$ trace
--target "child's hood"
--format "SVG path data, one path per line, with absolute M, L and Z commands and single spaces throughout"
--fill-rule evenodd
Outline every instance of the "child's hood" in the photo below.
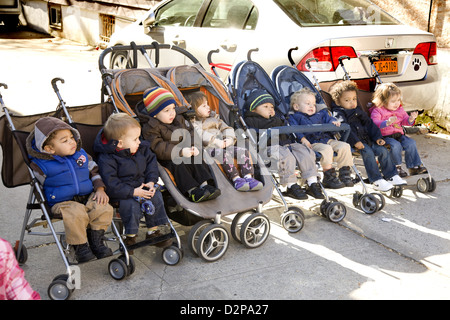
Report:
M 53 155 L 49 154 L 44 150 L 43 145 L 49 136 L 54 132 L 60 130 L 65 130 L 67 129 L 71 131 L 74 137 L 77 142 L 77 151 L 81 149 L 81 140 L 79 132 L 74 128 L 65 122 L 57 118 L 51 117 L 44 117 L 36 121 L 34 130 L 28 135 L 26 142 L 26 147 L 28 154 L 32 157 L 50 160 L 54 159 Z

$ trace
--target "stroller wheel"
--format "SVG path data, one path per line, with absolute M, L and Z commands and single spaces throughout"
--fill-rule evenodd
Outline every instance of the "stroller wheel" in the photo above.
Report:
M 254 213 L 247 218 L 242 225 L 240 232 L 240 238 L 242 243 L 248 248 L 255 248 L 261 246 L 267 239 L 270 232 L 270 222 L 268 218 L 264 214 L 260 213 Z
M 360 206 L 364 213 L 368 214 L 372 214 L 376 212 L 378 210 L 379 206 L 379 202 L 377 198 L 371 194 L 366 194 L 362 196 L 360 202 Z
M 134 273 L 135 269 L 135 263 L 131 256 L 129 256 L 129 265 L 126 264 L 126 256 L 123 254 L 117 258 L 123 261 L 127 267 L 127 276 L 128 276 Z
M 385 205 L 385 200 L 384 196 L 380 193 L 372 193 L 373 196 L 377 197 L 378 201 L 379 201 L 379 205 L 378 210 L 379 211 L 383 209 Z
M 117 280 L 121 280 L 125 278 L 128 274 L 128 268 L 126 264 L 122 259 L 118 258 L 119 259 L 114 259 L 109 262 L 108 269 L 110 274 L 113 279 Z
M 390 197 L 399 198 L 402 196 L 403 192 L 403 187 L 401 186 L 393 186 L 395 187 L 391 189 L 390 193 Z
M 165 248 L 162 253 L 162 258 L 164 262 L 168 265 L 174 265 L 178 264 L 182 257 L 182 251 L 177 247 L 173 245 L 170 246 Z
M 188 235 L 188 246 L 191 251 L 196 255 L 197 255 L 196 244 L 198 240 L 199 236 L 206 226 L 212 224 L 212 221 L 208 220 L 202 220 L 198 222 L 197 222 L 191 229 Z
M 360 200 L 362 195 L 359 191 L 357 191 L 353 194 L 353 198 L 352 201 L 353 205 L 355 208 L 359 207 Z
M 28 258 L 28 254 L 27 249 L 24 244 L 22 246 L 19 255 L 17 251 L 18 251 L 19 241 L 17 241 L 15 246 L 14 249 L 15 255 L 17 258 L 17 262 L 18 260 L 19 264 L 25 264 Z
M 435 191 L 436 187 L 436 183 L 434 179 L 430 177 L 431 178 L 426 177 L 428 178 L 419 178 L 417 181 L 416 186 L 419 191 L 424 193 L 425 192 L 431 192 Z
M 328 218 L 331 222 L 335 222 L 335 223 L 339 222 L 344 219 L 347 210 L 345 206 L 334 198 L 329 198 L 330 203 L 326 201 L 326 199 L 322 201 L 320 208 L 321 213 Z
M 196 243 L 196 250 L 198 255 L 206 261 L 209 262 L 215 261 L 221 258 L 225 253 L 228 247 L 229 243 L 229 238 L 227 230 L 222 226 L 218 224 L 211 224 L 206 226 L 200 234 L 198 239 Z
M 67 274 L 62 274 L 64 275 L 59 275 L 55 277 L 51 284 L 49 286 L 47 292 L 50 299 L 55 300 L 67 300 L 70 296 L 73 290 L 69 288 L 67 279 L 69 278 Z
M 236 214 L 232 221 L 230 231 L 231 229 L 231 234 L 233 239 L 241 243 L 240 232 L 242 225 L 246 219 L 248 217 L 252 214 L 251 213 L 245 212 L 241 212 L 237 214 Z
M 300 231 L 304 226 L 304 215 L 301 209 L 300 209 L 296 207 L 289 207 L 287 211 L 281 215 L 281 223 L 284 229 L 291 233 L 295 233 Z
M 429 189 L 428 187 L 428 192 L 434 192 L 436 189 L 436 181 L 432 178 L 430 178 L 429 183 L 430 181 Z

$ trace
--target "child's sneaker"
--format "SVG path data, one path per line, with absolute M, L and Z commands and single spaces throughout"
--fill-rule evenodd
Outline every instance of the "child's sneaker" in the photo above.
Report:
M 390 183 L 384 179 L 380 179 L 374 182 L 373 183 L 374 188 L 379 191 L 383 191 L 383 192 L 391 190 L 394 186 Z
M 396 175 L 394 176 L 393 177 L 389 179 L 389 182 L 393 184 L 394 186 L 405 185 L 408 183 L 398 175 Z
M 300 186 L 297 183 L 286 189 L 285 195 L 292 198 L 300 200 L 304 200 L 308 199 L 308 197 L 304 190 L 302 190 Z
M 401 165 L 397 165 L 396 167 L 397 169 L 398 175 L 402 178 L 406 177 L 408 176 L 407 172 L 403 170 Z
M 238 179 L 234 180 L 234 188 L 238 191 L 248 191 L 250 188 L 250 186 L 248 182 L 243 178 L 236 178 Z
M 195 202 L 199 202 L 207 200 L 210 195 L 210 192 L 205 188 L 197 187 L 190 191 L 189 196 L 190 201 Z
M 322 192 L 322 190 L 319 184 L 320 183 L 314 182 L 316 183 L 313 183 L 309 186 L 306 189 L 306 193 L 317 199 L 324 199 L 325 197 Z
M 217 188 L 213 186 L 207 184 L 201 188 L 204 189 L 209 193 L 209 195 L 206 200 L 211 200 L 217 198 L 221 193 L 220 189 Z
M 421 165 L 410 168 L 409 167 L 409 172 L 411 176 L 414 175 L 423 174 L 428 173 L 427 169 L 423 166 Z
M 253 178 L 245 178 L 245 179 L 249 184 L 249 190 L 251 191 L 255 191 L 259 190 L 263 188 L 263 184 L 262 182 L 257 180 Z

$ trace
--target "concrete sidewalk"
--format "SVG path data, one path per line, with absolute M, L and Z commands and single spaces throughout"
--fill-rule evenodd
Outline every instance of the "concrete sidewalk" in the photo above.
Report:
M 355 191 L 361 191 L 361 184 L 328 193 L 346 205 L 348 211 L 345 219 L 339 224 L 332 223 L 318 214 L 319 200 L 309 200 L 291 203 L 302 208 L 306 216 L 305 227 L 298 233 L 289 233 L 280 226 L 279 217 L 283 210 L 276 197 L 264 209 L 271 222 L 270 238 L 260 248 L 248 249 L 230 237 L 230 246 L 224 257 L 214 263 L 207 263 L 190 252 L 187 246 L 187 236 L 190 228 L 175 224 L 184 248 L 184 257 L 177 266 L 168 266 L 161 260 L 161 249 L 154 247 L 146 247 L 136 250 L 133 258 L 136 263 L 136 272 L 122 281 L 113 280 L 108 272 L 109 258 L 80 265 L 81 288 L 73 292 L 71 299 L 97 299 L 101 300 L 132 299 L 230 300 L 303 299 L 450 299 L 450 218 L 447 207 L 450 200 L 450 174 L 447 163 L 441 161 L 450 157 L 450 143 L 448 135 L 413 135 L 417 142 L 421 157 L 437 183 L 437 189 L 431 193 L 419 193 L 414 185 L 405 189 L 402 198 L 386 198 L 385 209 L 368 216 L 352 205 L 352 196 Z M 43 299 L 48 299 L 47 288 L 54 277 L 66 271 L 53 239 L 49 237 L 27 236 L 26 242 L 29 258 L 23 268 L 30 283 L 41 295 Z M 28 186 L 9 189 L 0 186 L 0 235 L 13 243 L 18 239 L 29 190 Z M 224 225 L 229 231 L 230 221 L 225 221 Z M 410 183 L 414 183 L 417 178 L 411 176 Z M 61 225 L 55 224 L 60 231 Z

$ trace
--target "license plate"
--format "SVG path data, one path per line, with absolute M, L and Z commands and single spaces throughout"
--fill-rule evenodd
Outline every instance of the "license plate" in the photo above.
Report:
M 391 74 L 397 74 L 398 72 L 398 67 L 397 58 L 393 57 L 380 57 L 379 60 L 374 61 L 374 65 L 378 73 L 378 74 L 382 75 Z

